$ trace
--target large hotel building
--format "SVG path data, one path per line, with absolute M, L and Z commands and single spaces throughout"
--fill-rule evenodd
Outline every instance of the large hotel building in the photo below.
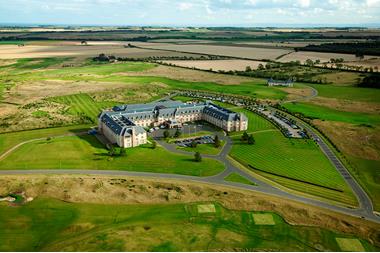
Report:
M 190 104 L 177 101 L 165 101 L 156 103 L 138 104 L 116 106 L 111 110 L 105 110 L 99 116 L 99 122 L 98 129 L 110 142 L 126 148 L 138 146 L 147 142 L 147 133 L 144 128 L 159 126 L 165 124 L 169 126 L 177 126 L 190 121 L 204 120 L 228 132 L 235 131 L 242 131 L 247 129 L 248 125 L 248 120 L 245 114 L 233 112 L 210 102 L 194 103 Z

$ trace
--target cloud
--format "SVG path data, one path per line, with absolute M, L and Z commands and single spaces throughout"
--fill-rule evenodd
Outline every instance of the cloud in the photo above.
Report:
M 184 2 L 183 3 L 179 3 L 178 5 L 178 9 L 181 11 L 185 11 L 193 7 L 193 4 L 192 3 Z
M 380 0 L 190 0 L 79 0 L 14 0 L 10 1 L 0 0 L 0 22 L 31 23 L 96 24 L 120 24 L 124 25 L 135 24 L 143 24 L 156 25 L 169 24 L 173 25 L 182 24 L 194 25 L 198 24 L 227 25 L 235 25 L 242 24 L 255 25 L 252 23 L 287 24 L 293 23 L 297 24 L 343 24 L 380 23 Z

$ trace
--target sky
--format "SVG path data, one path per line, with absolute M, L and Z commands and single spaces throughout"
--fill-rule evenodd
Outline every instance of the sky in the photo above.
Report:
M 175 26 L 305 26 L 320 26 L 324 25 L 337 26 L 355 25 L 359 26 L 372 24 L 380 25 L 380 0 L 253 0 L 180 0 L 176 1 L 164 0 L 0 0 L 0 23 L 37 24 L 93 25 L 121 25 L 125 26 L 132 25 Z

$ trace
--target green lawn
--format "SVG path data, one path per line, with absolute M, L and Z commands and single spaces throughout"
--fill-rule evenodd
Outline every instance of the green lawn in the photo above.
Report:
M 180 204 L 155 204 L 115 205 L 76 203 L 65 202 L 47 198 L 39 198 L 27 204 L 17 207 L 0 204 L 0 251 L 217 251 L 231 249 L 239 249 L 243 251 L 341 251 L 335 238 L 356 238 L 350 235 L 339 234 L 329 230 L 308 226 L 297 226 L 288 224 L 278 214 L 265 212 L 233 211 L 215 203 L 216 213 L 198 214 L 198 203 Z M 255 214 L 271 214 L 276 225 L 255 225 L 253 218 Z M 374 251 L 379 250 L 364 239 L 359 241 L 367 251 Z
M 240 162 L 246 165 L 250 165 L 260 170 L 255 171 L 290 188 L 322 197 L 327 198 L 349 204 L 356 204 L 355 198 L 343 179 L 313 141 L 309 140 L 286 139 L 280 132 L 263 132 L 254 134 L 256 142 L 254 145 L 249 145 L 240 141 L 240 136 L 234 137 L 234 144 L 231 152 L 231 156 Z M 300 180 L 305 182 L 295 181 Z M 323 188 L 328 187 L 333 189 Z
M 26 44 L 27 41 L 17 40 L 6 40 L 4 41 L 0 41 L 0 45 L 15 45 Z
M 90 129 L 91 125 L 76 125 L 72 126 L 54 128 L 50 128 L 34 130 L 26 131 L 21 131 L 17 132 L 7 133 L 0 134 L 0 155 L 7 150 L 20 143 L 26 141 L 33 139 L 40 138 L 46 138 L 50 136 L 55 136 L 67 134 L 71 133 L 87 131 Z
M 157 64 L 148 63 L 142 62 L 138 62 L 116 63 L 115 64 L 97 63 L 92 62 L 88 65 L 78 67 L 62 68 L 51 72 L 47 72 L 48 75 L 52 74 L 60 76 L 61 75 L 69 75 L 86 74 L 107 75 L 124 72 L 136 72 L 148 70 L 153 68 L 157 66 Z
M 107 152 L 95 137 L 86 135 L 84 136 L 74 136 L 59 138 L 54 138 L 50 141 L 44 140 L 34 142 L 23 145 L 0 161 L 0 169 L 84 169 L 113 170 L 142 171 L 146 172 L 167 173 L 200 176 L 209 176 L 219 173 L 224 170 L 224 165 L 215 160 L 205 158 L 199 163 L 195 162 L 192 155 L 180 155 L 171 153 L 160 147 L 153 149 L 148 145 L 141 146 L 136 148 L 127 149 L 127 153 L 126 157 L 110 157 Z
M 243 176 L 242 176 L 239 174 L 236 173 L 232 173 L 230 174 L 226 177 L 223 179 L 226 181 L 234 182 L 239 183 L 251 185 L 256 185 L 256 184 L 252 182 Z
M 347 100 L 351 100 L 369 102 L 373 102 L 380 103 L 380 89 L 365 88 L 342 86 L 310 84 L 305 84 L 318 90 L 318 96 L 332 98 L 342 99 Z
M 188 147 L 177 147 L 177 149 L 186 151 L 191 152 L 199 152 L 202 154 L 218 155 L 225 143 L 224 141 L 221 141 L 221 146 L 218 148 L 215 147 L 214 144 L 198 144 L 196 148 Z
M 350 112 L 340 111 L 326 107 L 322 106 L 305 103 L 288 103 L 282 105 L 290 111 L 294 112 L 301 113 L 307 117 L 324 120 L 331 121 L 337 121 L 350 123 L 355 124 L 380 124 L 380 116 L 375 114 L 370 114 Z
M 80 93 L 82 94 L 78 94 L 62 96 L 49 98 L 48 100 L 63 104 L 70 106 L 68 113 L 75 115 L 84 115 L 90 118 L 95 123 L 99 114 L 103 109 L 111 107 L 117 104 L 116 102 L 97 102 L 92 99 L 89 95 L 85 93 Z

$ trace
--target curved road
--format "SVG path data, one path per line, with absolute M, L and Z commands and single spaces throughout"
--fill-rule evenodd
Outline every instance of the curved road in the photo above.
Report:
M 305 123 L 301 121 L 303 127 L 309 130 L 313 138 L 317 140 L 318 145 L 347 183 L 351 188 L 359 201 L 359 208 L 355 209 L 340 206 L 336 206 L 325 202 L 292 194 L 281 189 L 275 187 L 263 181 L 259 180 L 246 171 L 234 166 L 227 157 L 232 147 L 232 141 L 229 137 L 223 136 L 218 136 L 226 142 L 221 152 L 217 155 L 201 155 L 204 157 L 211 158 L 219 161 L 225 165 L 225 170 L 219 174 L 208 177 L 199 177 L 174 174 L 156 173 L 143 172 L 121 171 L 99 170 L 78 170 L 74 169 L 62 170 L 1 170 L 0 175 L 14 175 L 37 174 L 80 174 L 103 175 L 123 175 L 173 179 L 188 180 L 196 182 L 208 183 L 222 185 L 260 192 L 309 204 L 354 216 L 361 217 L 376 222 L 380 223 L 380 217 L 373 214 L 373 207 L 371 199 L 350 174 L 323 139 L 318 136 L 317 132 Z M 245 177 L 256 184 L 256 186 L 225 181 L 224 178 L 232 173 L 236 173 Z M 166 149 L 172 152 L 182 154 L 191 155 L 192 153 L 182 150 L 178 150 L 174 144 L 170 144 L 156 139 L 158 143 Z M 0 156 L 0 160 L 22 145 L 26 143 L 46 138 L 40 138 L 26 141 L 15 146 L 8 150 Z M 311 87 L 312 91 L 311 96 L 305 97 L 295 100 L 284 102 L 294 102 L 312 99 L 318 95 L 318 91 Z M 289 115 L 299 121 L 299 119 Z M 174 95 L 169 95 L 168 98 Z
M 1 170 L 0 175 L 21 175 L 56 174 L 106 175 L 123 176 L 134 176 L 154 178 L 176 179 L 180 180 L 213 184 L 221 185 L 259 192 L 293 200 L 339 212 L 349 215 L 359 217 L 364 217 L 365 219 L 380 223 L 380 217 L 376 216 L 368 209 L 358 208 L 360 209 L 353 209 L 340 206 L 336 206 L 325 202 L 296 195 L 290 193 L 275 187 L 254 177 L 248 172 L 233 165 L 227 157 L 232 147 L 232 141 L 229 137 L 223 136 L 219 136 L 226 142 L 220 153 L 217 155 L 201 155 L 204 157 L 211 158 L 222 162 L 225 166 L 225 170 L 218 174 L 213 176 L 205 177 L 190 176 L 175 174 L 141 172 L 105 170 L 78 170 L 74 169 L 58 170 Z M 256 184 L 256 186 L 225 181 L 224 178 L 232 173 L 236 173 L 245 177 Z M 176 145 L 157 140 L 159 144 L 169 151 L 181 154 L 191 155 L 193 153 L 176 149 Z

